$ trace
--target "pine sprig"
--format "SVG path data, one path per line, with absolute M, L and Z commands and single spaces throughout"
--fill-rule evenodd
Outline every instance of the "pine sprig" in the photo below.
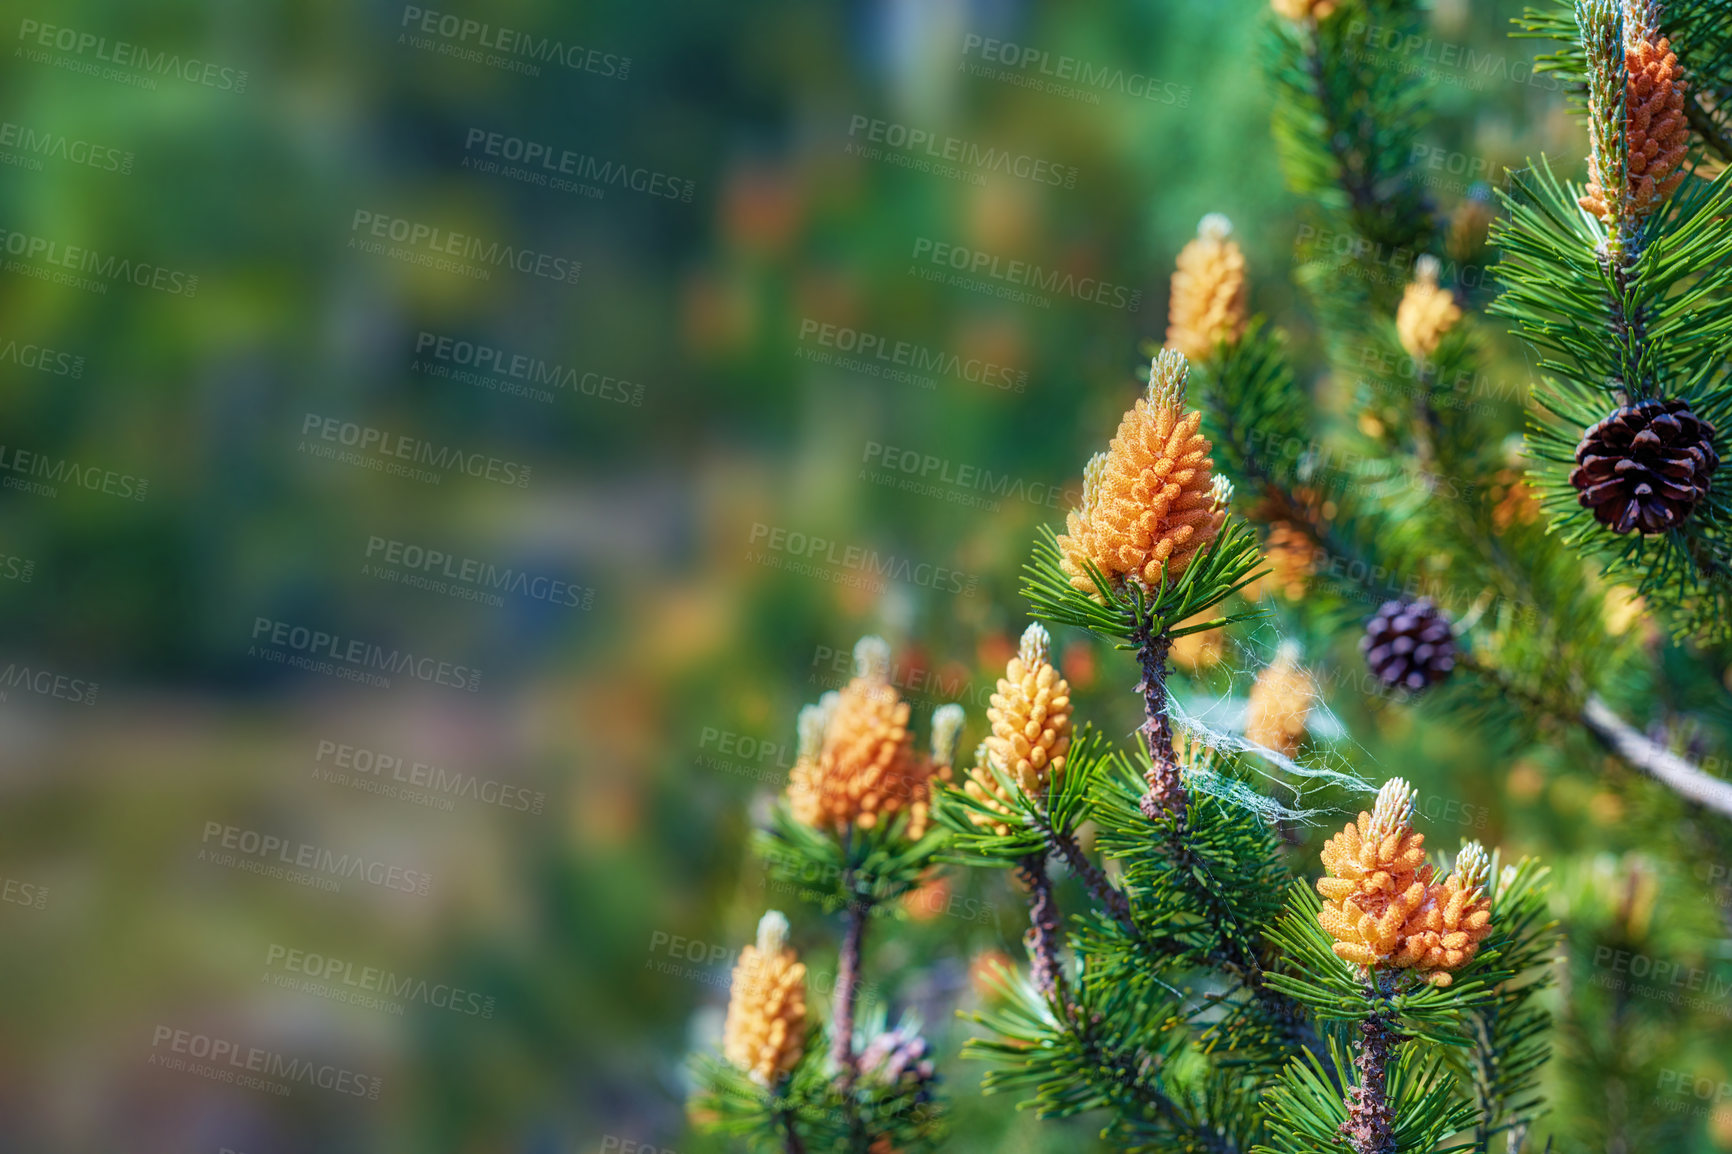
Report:
M 1272 1144 L 1258 1147 L 1252 1154 L 1340 1154 L 1349 1148 L 1340 1133 L 1349 1117 L 1341 1088 L 1357 1082 L 1352 1061 L 1338 1036 L 1331 1039 L 1328 1065 L 1314 1053 L 1295 1058 L 1269 1096 Z M 1398 1154 L 1434 1154 L 1446 1137 L 1472 1126 L 1472 1106 L 1457 1097 L 1454 1084 L 1440 1057 L 1409 1043 L 1400 1049 L 1389 1071 L 1387 1095 L 1395 1116 L 1395 1149 Z
M 905 809 L 867 830 L 853 825 L 842 835 L 816 829 L 795 819 L 784 798 L 772 810 L 768 829 L 757 831 L 753 845 L 774 879 L 829 912 L 842 908 L 865 907 L 876 910 L 916 888 L 947 842 L 948 833 L 935 828 L 916 841 L 907 836 L 911 816 Z
M 1063 568 L 1055 532 L 1048 526 L 1040 526 L 1031 559 L 1023 568 L 1022 592 L 1032 605 L 1031 614 L 1047 623 L 1078 627 L 1115 642 L 1120 649 L 1134 649 L 1139 630 L 1176 637 L 1218 627 L 1255 616 L 1247 612 L 1176 628 L 1177 623 L 1210 609 L 1257 578 L 1260 553 L 1254 531 L 1244 521 L 1229 517 L 1216 537 L 1191 560 L 1177 580 L 1167 580 L 1164 568 L 1160 585 L 1152 590 L 1134 579 L 1116 585 L 1086 558 L 1082 563 L 1099 596 L 1094 598 L 1076 589 Z
M 1693 0 L 1689 3 L 1668 4 L 1660 12 L 1660 31 L 1667 36 L 1690 84 L 1685 98 L 1685 113 L 1701 145 L 1724 161 L 1732 161 L 1732 21 L 1732 0 Z M 1575 0 L 1557 0 L 1545 8 L 1528 8 L 1512 21 L 1518 28 L 1511 37 L 1552 41 L 1554 48 L 1535 59 L 1535 72 L 1557 75 L 1569 91 L 1572 104 L 1585 116 L 1587 101 L 1587 63 L 1579 40 Z
M 1062 774 L 1049 774 L 1045 794 L 1039 800 L 1028 796 L 1013 777 L 991 764 L 980 767 L 999 785 L 1013 812 L 1006 814 L 954 785 L 945 789 L 936 800 L 935 815 L 952 833 L 940 860 L 966 865 L 1012 869 L 1027 855 L 1053 852 L 1057 839 L 1073 836 L 1076 826 L 1087 817 L 1087 801 L 1095 779 L 1115 756 L 1101 733 L 1086 725 L 1072 738 Z M 1001 824 L 1007 828 L 1002 834 L 995 828 Z
M 1322 903 L 1309 883 L 1301 879 L 1290 887 L 1286 911 L 1269 933 L 1292 966 L 1269 974 L 1268 985 L 1303 1002 L 1323 1021 L 1360 1022 L 1378 1013 L 1391 1013 L 1403 1034 L 1443 1046 L 1466 1046 L 1468 1042 L 1462 1014 L 1492 996 L 1487 984 L 1509 976 L 1491 966 L 1490 950 L 1482 950 L 1473 967 L 1465 968 L 1448 988 L 1435 987 L 1410 971 L 1396 971 L 1397 983 L 1387 997 L 1368 988 L 1361 969 L 1337 957 L 1331 949 L 1332 940 L 1316 920 Z
M 1120 862 L 1135 916 L 1147 942 L 1178 964 L 1227 970 L 1241 983 L 1260 983 L 1265 930 L 1280 909 L 1280 897 L 1286 877 L 1273 833 L 1256 814 L 1199 790 L 1188 790 L 1189 804 L 1182 822 L 1182 836 L 1152 830 L 1138 803 L 1146 785 L 1143 772 L 1123 756 L 1114 759 L 1097 778 L 1093 814 L 1099 826 L 1098 842 L 1105 856 Z M 1187 774 L 1230 772 L 1216 752 L 1192 743 L 1183 750 Z
M 1112 1129 L 1119 1133 L 1137 1133 L 1150 1148 L 1200 1154 L 1239 1154 L 1244 1148 L 1230 1123 L 1207 1108 L 1226 1091 L 1209 1088 L 1221 1075 L 1187 1050 L 1184 1008 L 1155 985 L 1084 981 L 1073 1004 L 1055 1008 L 1021 977 L 1001 970 L 995 979 L 995 1005 L 970 1016 L 994 1035 L 968 1040 L 962 1055 L 986 1060 L 993 1066 L 981 1083 L 986 1094 L 1009 1092 L 1030 1095 L 1018 1104 L 1042 1118 L 1061 1118 L 1096 1109 L 1111 1109 L 1116 1116 Z
M 1523 1131 L 1545 1112 L 1543 1098 L 1538 1091 L 1539 1075 L 1551 1055 L 1549 1011 L 1534 998 L 1556 981 L 1551 965 L 1559 938 L 1559 929 L 1549 910 L 1545 888 L 1548 871 L 1530 858 L 1506 869 L 1494 853 L 1491 872 L 1493 932 L 1485 944 L 1490 963 L 1513 975 L 1497 984 L 1490 999 L 1469 1014 L 1472 1047 L 1467 1055 L 1453 1055 L 1479 1115 L 1474 1130 L 1475 1149 L 1490 1154 L 1494 1138 L 1512 1131 Z
M 1732 386 L 1723 363 L 1724 349 L 1732 340 L 1732 233 L 1722 223 L 1732 206 L 1732 168 L 1711 181 L 1688 176 L 1663 213 L 1647 221 L 1644 246 L 1626 269 L 1605 257 L 1614 234 L 1576 204 L 1577 187 L 1559 181 L 1544 158 L 1520 179 L 1506 201 L 1510 215 L 1494 227 L 1493 239 L 1506 254 L 1497 269 L 1503 290 L 1491 311 L 1516 321 L 1518 332 L 1541 354 L 1529 435 L 1536 481 L 1553 526 L 1569 545 L 1595 551 L 1609 576 L 1632 575 L 1639 592 L 1668 613 L 1675 633 L 1725 636 L 1732 603 L 1732 488 L 1720 473 L 1682 525 L 1655 536 L 1611 534 L 1580 506 L 1569 476 L 1582 432 L 1621 404 L 1651 397 L 1682 400 L 1718 431 L 1732 418 Z

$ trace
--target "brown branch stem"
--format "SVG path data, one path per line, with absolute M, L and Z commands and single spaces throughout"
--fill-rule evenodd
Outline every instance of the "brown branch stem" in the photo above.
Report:
M 1495 668 L 1484 664 L 1468 653 L 1459 663 L 1465 669 L 1491 681 L 1502 692 L 1525 703 L 1553 721 L 1586 730 L 1603 747 L 1625 765 L 1665 785 L 1685 799 L 1732 819 L 1732 781 L 1715 777 L 1697 765 L 1647 737 L 1620 716 L 1596 694 L 1588 693 L 1579 708 L 1570 703 L 1556 701 L 1519 685 Z
M 1165 630 L 1155 631 L 1153 621 L 1144 619 L 1132 635 L 1142 672 L 1142 679 L 1137 688 L 1143 698 L 1145 719 L 1139 730 L 1146 744 L 1151 764 L 1147 774 L 1148 790 L 1141 799 L 1142 812 L 1152 823 L 1170 818 L 1177 825 L 1183 822 L 1188 801 L 1174 748 L 1173 733 L 1166 700 L 1166 660 L 1173 642 Z
M 1403 1038 L 1395 1028 L 1390 1010 L 1384 1006 L 1362 1022 L 1353 1060 L 1360 1079 L 1347 1095 L 1348 1119 L 1340 1128 L 1340 1134 L 1348 1140 L 1356 1154 L 1396 1154 L 1394 1113 L 1387 1099 L 1387 1067 L 1396 1047 Z
M 1058 955 L 1059 917 L 1044 852 L 1023 857 L 1015 869 L 1028 891 L 1030 926 L 1024 938 L 1031 961 L 1031 973 L 1036 988 L 1047 1001 L 1054 1004 L 1062 1004 L 1063 978 Z
M 1732 782 L 1711 776 L 1699 767 L 1648 738 L 1620 717 L 1596 695 L 1590 694 L 1582 706 L 1580 722 L 1605 748 L 1634 769 L 1664 784 L 1686 799 L 1732 818 Z
M 784 1129 L 784 1148 L 787 1154 L 806 1154 L 805 1146 L 795 1127 L 795 1116 L 792 1110 L 783 1111 L 782 1118 Z
M 851 1087 L 855 1071 L 855 1056 L 853 1050 L 854 1020 L 865 926 L 870 915 L 871 903 L 869 899 L 859 898 L 848 902 L 845 929 L 838 960 L 830 1056 L 833 1064 L 838 1068 L 844 1089 Z M 852 881 L 851 871 L 847 880 Z
M 1046 831 L 1049 842 L 1065 861 L 1067 866 L 1082 882 L 1093 898 L 1133 937 L 1138 935 L 1128 899 L 1122 891 L 1112 885 L 1100 868 L 1090 860 L 1072 834 L 1055 829 L 1049 825 Z

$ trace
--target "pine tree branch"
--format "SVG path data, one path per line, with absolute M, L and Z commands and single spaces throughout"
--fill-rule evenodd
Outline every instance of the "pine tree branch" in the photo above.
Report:
M 1337 110 L 1333 108 L 1315 21 L 1311 20 L 1307 32 L 1305 51 L 1305 64 L 1325 127 L 1325 145 L 1338 170 L 1338 183 L 1347 197 L 1354 213 L 1361 216 L 1369 216 L 1377 208 L 1377 200 L 1368 175 L 1352 163 L 1352 156 L 1346 148 L 1347 130 L 1339 122 Z
M 1732 137 L 1714 119 L 1700 101 L 1696 93 L 1690 92 L 1685 95 L 1684 108 L 1687 121 L 1706 145 L 1716 153 L 1723 161 L 1732 162 Z
M 1348 1097 L 1348 1121 L 1342 1125 L 1341 1132 L 1351 1143 L 1356 1154 L 1396 1154 L 1393 1112 L 1387 1099 L 1387 1066 L 1399 1037 L 1386 1012 L 1366 1018 L 1360 1025 L 1360 1039 L 1354 1055 L 1360 1081 L 1351 1090 Z
M 1523 687 L 1496 669 L 1477 660 L 1470 652 L 1458 657 L 1459 666 L 1491 681 L 1503 694 L 1521 701 L 1548 718 L 1572 726 L 1580 726 L 1627 766 L 1655 779 L 1683 797 L 1727 817 L 1732 817 L 1732 782 L 1718 778 L 1648 738 L 1623 719 L 1595 694 L 1589 693 L 1579 710 Z
M 831 1061 L 838 1068 L 844 1090 L 850 1089 L 856 1072 L 853 1045 L 855 1008 L 865 927 L 870 915 L 871 899 L 862 898 L 848 902 L 845 931 L 839 954 L 831 1042 Z M 851 871 L 847 880 L 852 881 Z
M 1661 782 L 1685 798 L 1727 817 L 1732 817 L 1732 782 L 1711 776 L 1700 768 L 1648 738 L 1622 719 L 1596 695 L 1590 694 L 1583 705 L 1580 717 L 1581 724 L 1610 751 L 1631 767 Z
M 1130 1051 L 1100 1044 L 1092 1027 L 1096 1023 L 1072 1019 L 1070 1025 L 1072 1034 L 1084 1056 L 1091 1081 L 1104 1082 L 1136 1105 L 1147 1118 L 1160 1120 L 1195 1140 L 1184 1149 L 1207 1151 L 1211 1154 L 1239 1154 L 1237 1145 L 1219 1131 L 1208 1129 L 1191 1122 L 1170 1096 L 1146 1078 L 1157 1058 L 1140 1050 Z
M 1140 936 L 1135 924 L 1128 898 L 1106 878 L 1105 874 L 1088 858 L 1072 834 L 1060 831 L 1048 824 L 1044 830 L 1050 843 L 1064 859 L 1071 871 L 1077 875 L 1091 895 L 1126 932 L 1133 937 Z
M 1025 936 L 1025 944 L 1030 955 L 1032 976 L 1036 988 L 1048 1002 L 1057 1004 L 1061 1001 L 1062 977 L 1058 955 L 1058 913 L 1044 854 L 1032 854 L 1022 860 L 1016 868 L 1017 874 L 1028 888 L 1030 927 Z
M 1340 1128 L 1340 1134 L 1349 1140 L 1356 1154 L 1396 1154 L 1395 1116 L 1388 1100 L 1387 1074 L 1390 1060 L 1402 1037 L 1395 1028 L 1385 975 L 1373 969 L 1367 989 L 1381 1001 L 1379 1008 L 1360 1023 L 1358 1043 L 1355 1048 L 1354 1062 L 1360 1078 L 1347 1097 L 1348 1119 Z
M 784 1147 L 786 1154 L 806 1154 L 805 1146 L 798 1134 L 795 1125 L 795 1116 L 792 1110 L 783 1111 L 781 1116 L 784 1128 Z
M 1144 618 L 1132 636 L 1142 671 L 1142 679 L 1137 688 L 1143 697 L 1145 720 L 1139 731 L 1143 736 L 1152 764 L 1147 774 L 1148 788 L 1140 803 L 1144 816 L 1157 823 L 1170 814 L 1175 824 L 1173 836 L 1178 838 L 1178 828 L 1183 822 L 1187 801 L 1174 748 L 1172 728 L 1166 701 L 1166 661 L 1172 642 L 1166 631 L 1155 632 L 1152 620 Z

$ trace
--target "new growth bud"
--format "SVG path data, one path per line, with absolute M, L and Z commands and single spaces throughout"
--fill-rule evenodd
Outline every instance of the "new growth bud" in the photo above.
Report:
M 948 767 L 954 764 L 956 752 L 965 720 L 965 712 L 960 705 L 953 703 L 941 706 L 934 712 L 931 725 L 931 751 L 934 764 L 940 767 Z
M 768 955 L 779 954 L 786 946 L 790 932 L 790 925 L 786 917 L 780 911 L 770 910 L 763 915 L 758 924 L 756 942 L 760 954 Z
M 891 662 L 891 649 L 889 643 L 877 635 L 866 635 L 857 642 L 853 652 L 854 669 L 858 676 L 868 681 L 883 683 L 888 681 Z

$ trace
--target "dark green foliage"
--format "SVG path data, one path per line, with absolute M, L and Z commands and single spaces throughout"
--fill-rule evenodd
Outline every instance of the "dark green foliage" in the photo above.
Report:
M 1364 242 L 1347 246 L 1348 256 L 1335 256 L 1333 246 L 1323 245 L 1296 270 L 1296 278 L 1311 294 L 1333 336 L 1352 331 L 1372 306 L 1388 307 L 1399 294 L 1403 271 L 1414 255 L 1430 247 L 1434 230 L 1430 205 L 1408 172 L 1414 144 L 1424 124 L 1425 89 L 1364 35 L 1371 27 L 1397 42 L 1421 32 L 1424 8 L 1410 0 L 1348 0 L 1315 25 L 1270 17 L 1264 51 L 1267 73 L 1275 88 L 1273 132 L 1290 186 L 1311 204 L 1313 228 Z
M 769 829 L 758 832 L 755 846 L 775 879 L 827 912 L 862 904 L 875 909 L 905 894 L 917 886 L 946 841 L 944 830 L 931 829 L 917 842 L 906 837 L 911 815 L 903 809 L 870 829 L 851 827 L 844 836 L 816 830 L 794 819 L 785 801 L 777 802 Z
M 1339 1037 L 1331 1035 L 1328 1064 L 1312 1053 L 1293 1061 L 1269 1095 L 1275 1118 L 1271 1144 L 1258 1148 L 1258 1154 L 1339 1154 L 1348 1148 L 1338 1131 L 1348 1118 L 1340 1087 L 1356 1084 L 1352 1064 Z M 1448 1136 L 1470 1127 L 1475 1115 L 1471 1104 L 1460 1100 L 1441 1057 L 1409 1047 L 1400 1051 L 1389 1073 L 1388 1097 L 1396 1116 L 1395 1134 L 1398 1154 L 1432 1154 Z
M 701 1055 L 693 1060 L 693 1074 L 701 1090 L 692 1100 L 692 1110 L 709 1125 L 756 1150 L 777 1151 L 788 1149 L 788 1135 L 792 1130 L 806 1149 L 866 1154 L 871 1137 L 884 1136 L 899 1150 L 919 1152 L 939 1149 L 945 1136 L 942 1112 L 928 1088 L 908 1078 L 891 1085 L 863 1076 L 844 1089 L 827 1066 L 819 1029 L 811 1030 L 800 1063 L 772 1089 L 761 1086 L 733 1065 L 713 1056 Z

